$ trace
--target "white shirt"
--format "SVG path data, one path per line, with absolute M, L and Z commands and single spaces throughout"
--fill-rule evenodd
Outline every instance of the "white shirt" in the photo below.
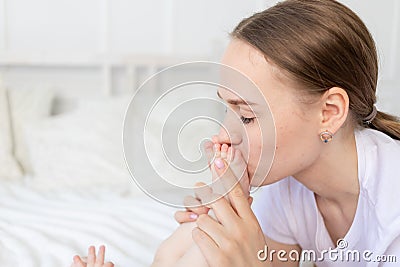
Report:
M 292 177 L 288 177 L 271 185 L 265 186 L 256 193 L 253 205 L 254 212 L 258 219 L 264 234 L 275 241 L 286 244 L 297 244 L 304 250 L 311 250 L 315 252 L 316 258 L 321 258 L 322 250 L 336 249 L 331 256 L 325 251 L 323 261 L 318 260 L 314 263 L 318 266 L 400 266 L 400 142 L 393 139 L 381 132 L 370 129 L 357 129 L 355 133 L 358 158 L 358 170 L 360 190 L 356 213 L 352 224 L 343 241 L 339 244 L 340 248 L 333 244 L 316 204 L 314 193 Z M 395 255 L 397 263 L 387 263 L 378 262 L 381 255 L 386 255 L 386 262 L 393 259 L 388 259 L 387 255 Z M 360 255 L 360 262 L 357 261 L 357 257 L 348 253 L 353 250 L 357 250 L 356 254 Z M 307 252 L 309 256 L 313 252 Z

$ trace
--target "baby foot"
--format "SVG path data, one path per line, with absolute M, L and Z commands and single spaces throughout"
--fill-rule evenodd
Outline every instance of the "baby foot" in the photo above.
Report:
M 228 164 L 232 171 L 239 180 L 239 182 L 243 190 L 247 197 L 249 197 L 250 185 L 250 181 L 247 170 L 247 165 L 243 158 L 242 154 L 241 154 L 240 150 L 234 149 L 233 147 L 229 147 L 227 152 L 227 156 L 226 160 Z
M 243 191 L 249 198 L 249 179 L 247 171 L 247 166 L 242 156 L 241 152 L 226 144 L 215 144 L 214 146 L 215 154 L 215 158 L 222 158 L 227 162 L 228 166 L 239 181 Z M 223 195 L 227 192 L 223 185 L 217 181 L 218 176 L 214 169 L 213 174 L 213 181 L 215 182 L 213 186 L 213 191 Z M 214 164 L 210 165 L 214 168 Z

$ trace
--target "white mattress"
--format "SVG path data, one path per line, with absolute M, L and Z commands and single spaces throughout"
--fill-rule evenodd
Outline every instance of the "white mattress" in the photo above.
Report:
M 156 249 L 161 241 L 167 237 L 178 226 L 173 217 L 174 209 L 159 203 L 144 194 L 137 196 L 122 196 L 116 193 L 103 192 L 94 190 L 85 193 L 69 192 L 58 194 L 42 194 L 26 187 L 21 185 L 0 183 L 0 258 L 1 266 L 42 267 L 55 267 L 70 266 L 74 254 L 82 255 L 86 253 L 88 245 L 96 245 L 105 244 L 107 259 L 114 262 L 116 266 L 132 267 L 149 266 L 151 262 Z

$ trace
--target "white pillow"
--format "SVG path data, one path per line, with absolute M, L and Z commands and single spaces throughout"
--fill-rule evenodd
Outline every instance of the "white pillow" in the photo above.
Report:
M 26 130 L 29 134 L 28 145 L 33 171 L 33 178 L 27 182 L 35 188 L 50 191 L 70 189 L 86 191 L 93 188 L 105 188 L 123 193 L 131 193 L 135 194 L 142 193 L 129 174 L 123 158 L 122 136 L 124 115 L 131 97 L 115 97 L 101 100 L 93 100 L 80 103 L 80 107 L 72 112 L 54 116 L 26 126 Z M 163 117 L 169 114 L 169 106 L 167 105 L 155 111 L 155 117 L 150 117 L 148 123 L 152 125 L 146 135 L 148 154 L 152 159 L 153 167 L 172 183 L 179 186 L 191 187 L 198 181 L 209 182 L 211 175 L 208 171 L 189 176 L 175 169 L 163 155 L 161 139 L 161 128 L 164 124 Z M 183 131 L 180 142 L 183 152 L 194 152 L 195 155 L 185 154 L 194 158 L 200 154 L 197 152 L 199 136 L 211 136 L 216 130 L 196 122 L 189 130 Z M 153 191 L 162 191 L 166 189 L 162 183 L 155 183 L 151 185 Z M 142 134 L 138 131 L 131 136 L 135 141 L 142 142 Z M 138 115 L 144 111 L 139 106 L 134 108 L 133 112 Z M 152 171 L 139 168 L 144 176 Z M 138 156 L 138 163 L 148 155 Z M 167 136 L 168 140 L 175 142 L 174 136 Z
M 29 182 L 34 188 L 44 190 L 62 190 L 69 189 L 85 191 L 94 188 L 105 188 L 115 191 L 127 192 L 131 191 L 138 192 L 139 190 L 134 184 L 127 170 L 123 159 L 122 138 L 123 117 L 130 98 L 126 97 L 117 97 L 105 100 L 92 101 L 72 112 L 54 116 L 26 126 L 24 131 L 29 132 L 28 146 L 30 157 L 32 163 L 33 177 Z
M 9 110 L 9 106 L 7 94 L 6 90 L 2 86 L 0 81 L 0 180 L 16 180 L 22 176 L 22 173 L 13 155 L 13 141 L 11 128 L 11 124 Z
M 27 123 L 32 123 L 50 115 L 51 110 L 54 97 L 54 91 L 49 88 L 31 88 L 27 89 L 14 89 L 8 91 L 9 97 L 14 139 L 15 147 L 15 156 L 25 173 L 30 174 L 32 173 L 30 160 L 27 151 L 25 140 L 30 139 L 30 133 L 23 131 L 24 125 Z

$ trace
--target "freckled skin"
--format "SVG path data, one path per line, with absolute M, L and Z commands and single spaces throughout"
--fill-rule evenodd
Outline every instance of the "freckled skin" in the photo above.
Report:
M 290 83 L 286 83 L 275 66 L 267 62 L 262 54 L 251 46 L 242 41 L 233 39 L 229 45 L 222 59 L 222 63 L 233 67 L 248 76 L 259 88 L 267 101 L 272 112 L 276 131 L 276 143 L 274 147 L 275 151 L 267 145 L 268 137 L 272 135 L 273 128 L 260 129 L 255 122 L 244 126 L 246 132 L 242 132 L 243 125 L 228 125 L 230 136 L 240 136 L 241 141 L 232 142 L 232 146 L 241 151 L 248 164 L 248 170 L 253 186 L 270 184 L 300 171 L 304 168 L 311 165 L 317 158 L 320 151 L 320 142 L 318 138 L 309 138 L 317 135 L 318 129 L 314 119 L 318 111 L 312 104 L 305 106 L 299 101 L 295 92 L 299 92 Z M 266 170 L 256 173 L 256 169 L 259 163 L 267 164 L 274 153 L 274 161 L 267 176 Z M 229 143 L 228 135 L 222 128 L 217 138 L 219 143 Z M 224 98 L 232 98 L 236 96 L 227 90 L 219 89 L 220 95 Z M 259 114 L 259 121 L 268 116 L 268 107 L 261 99 L 259 104 L 265 106 L 264 113 Z M 249 142 L 243 142 L 247 135 Z M 263 141 L 260 136 L 266 137 Z

